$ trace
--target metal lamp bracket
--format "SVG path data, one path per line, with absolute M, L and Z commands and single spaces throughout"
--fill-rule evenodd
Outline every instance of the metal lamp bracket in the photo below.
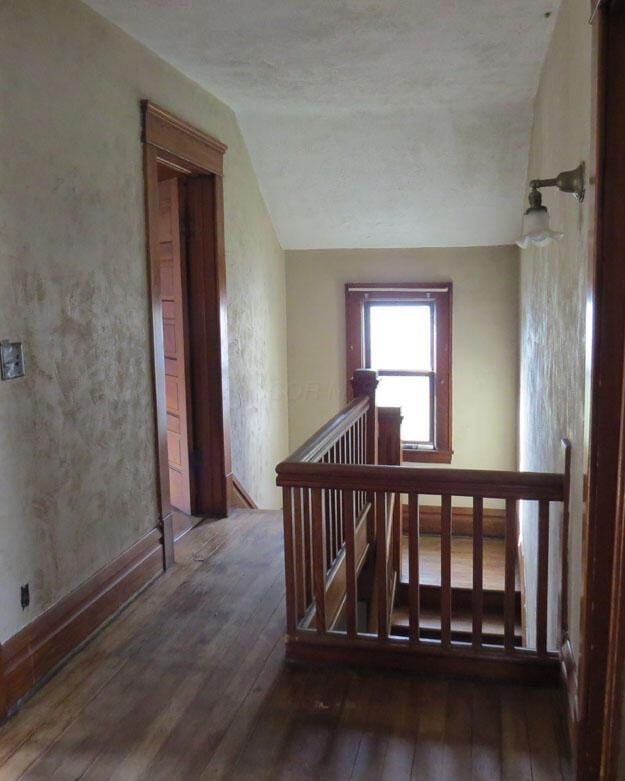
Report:
M 533 193 L 540 188 L 551 187 L 555 186 L 563 192 L 571 193 L 575 195 L 578 201 L 582 202 L 585 194 L 585 164 L 583 161 L 577 168 L 559 173 L 556 178 L 546 179 L 535 179 L 530 181 L 530 187 Z

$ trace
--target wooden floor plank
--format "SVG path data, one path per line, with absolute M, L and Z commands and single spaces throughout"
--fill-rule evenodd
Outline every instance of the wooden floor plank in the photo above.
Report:
M 391 676 L 381 676 L 369 677 L 364 683 L 366 694 L 365 707 L 363 711 L 363 718 L 358 721 L 361 732 L 361 738 L 358 752 L 350 778 L 365 781 L 377 781 L 384 777 L 384 770 L 391 732 L 390 728 L 395 704 L 395 678 Z
M 0 731 L 0 781 L 68 781 L 79 778 L 85 781 L 149 781 L 300 780 L 341 781 L 348 779 L 455 781 L 473 779 L 561 778 L 565 762 L 557 729 L 558 707 L 552 692 L 538 694 L 513 687 L 480 685 L 376 671 L 291 667 L 284 663 L 284 599 L 281 520 L 278 513 L 239 511 L 223 521 L 201 523 L 177 544 L 178 565 L 160 578 L 76 655 Z
M 298 703 L 288 736 L 278 761 L 272 772 L 272 777 L 284 781 L 298 781 L 298 779 L 320 779 L 326 758 L 332 751 L 335 731 L 339 721 L 343 704 L 349 685 L 349 674 L 345 669 L 337 668 L 333 670 L 320 669 L 312 670 L 308 678 L 306 687 Z
M 394 686 L 388 694 L 392 694 L 392 698 L 388 697 L 391 705 L 388 709 L 390 713 L 388 745 L 380 778 L 389 781 L 410 781 L 415 757 L 415 745 L 418 727 L 418 715 L 413 708 L 414 690 L 417 682 L 414 678 L 398 675 L 394 680 Z
M 502 776 L 500 699 L 498 692 L 494 687 L 483 686 L 475 684 L 472 689 L 471 713 L 472 731 L 472 770 L 471 777 L 473 781 L 499 781 Z
M 525 693 L 526 715 L 527 720 L 533 781 L 550 781 L 555 778 L 565 778 L 569 769 L 564 752 L 560 755 L 553 751 L 553 746 L 559 744 L 562 736 L 561 723 L 561 715 L 558 711 L 558 700 L 555 692 L 529 689 Z
M 468 775 L 472 766 L 472 685 L 460 681 L 455 685 L 449 687 L 445 720 L 445 730 L 442 757 L 442 779 L 459 778 L 464 774 Z
M 529 737 L 523 690 L 517 687 L 501 688 L 502 763 L 502 781 L 533 781 L 531 765 Z
M 447 781 L 443 776 L 443 749 L 445 733 L 448 691 L 451 684 L 447 681 L 439 680 L 426 681 L 422 680 L 416 690 L 416 697 L 413 709 L 418 717 L 418 725 L 412 773 L 412 781 L 419 781 L 426 778 L 432 781 Z

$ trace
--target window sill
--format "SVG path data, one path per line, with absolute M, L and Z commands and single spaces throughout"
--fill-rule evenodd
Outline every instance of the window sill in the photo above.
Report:
M 404 462 L 440 463 L 450 464 L 452 460 L 453 451 L 449 450 L 420 450 L 412 448 L 402 448 L 402 458 Z

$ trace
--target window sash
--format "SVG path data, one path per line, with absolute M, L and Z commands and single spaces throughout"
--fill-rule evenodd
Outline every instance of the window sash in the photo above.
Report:
M 386 305 L 427 304 L 432 307 L 432 370 L 400 370 L 388 369 L 378 370 L 379 376 L 430 376 L 430 407 L 432 442 L 403 442 L 404 459 L 408 460 L 450 462 L 452 453 L 451 440 L 451 311 L 452 283 L 437 284 L 401 283 L 350 283 L 345 286 L 346 299 L 347 352 L 346 357 L 347 379 L 347 397 L 351 398 L 350 380 L 355 369 L 371 365 L 366 335 L 367 321 L 367 308 L 377 303 Z

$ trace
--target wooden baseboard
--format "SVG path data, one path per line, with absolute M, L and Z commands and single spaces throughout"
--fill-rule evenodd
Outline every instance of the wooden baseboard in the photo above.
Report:
M 483 513 L 483 536 L 505 538 L 505 509 L 484 508 Z M 420 532 L 424 534 L 440 534 L 441 524 L 441 506 L 419 504 L 419 520 Z M 452 521 L 454 534 L 471 536 L 473 527 L 473 511 L 471 507 L 452 507 Z M 407 532 L 408 507 L 405 503 L 402 508 L 403 530 Z
M 32 689 L 46 677 L 95 631 L 164 569 L 163 535 L 161 529 L 154 529 L 72 592 L 0 646 L 0 693 L 4 687 L 4 703 L 0 702 L 0 718 L 12 712 Z
M 390 669 L 406 670 L 423 674 L 502 681 L 533 686 L 558 686 L 559 662 L 557 657 L 541 659 L 523 657 L 520 653 L 517 657 L 489 656 L 472 656 L 470 652 L 456 653 L 434 652 L 425 648 L 412 648 L 390 643 L 383 648 L 363 643 L 359 645 L 330 642 L 317 643 L 298 640 L 287 640 L 286 657 L 288 661 L 310 664 L 341 664 Z
M 229 486 L 229 501 L 228 503 L 230 508 L 247 509 L 258 509 L 257 505 L 236 476 L 232 474 L 232 479 Z
M 565 636 L 561 646 L 561 676 L 568 706 L 567 711 L 567 720 L 568 732 L 571 750 L 571 755 L 574 757 L 576 753 L 575 748 L 577 744 L 577 731 L 579 719 L 578 702 L 578 685 L 577 666 L 569 636 Z

